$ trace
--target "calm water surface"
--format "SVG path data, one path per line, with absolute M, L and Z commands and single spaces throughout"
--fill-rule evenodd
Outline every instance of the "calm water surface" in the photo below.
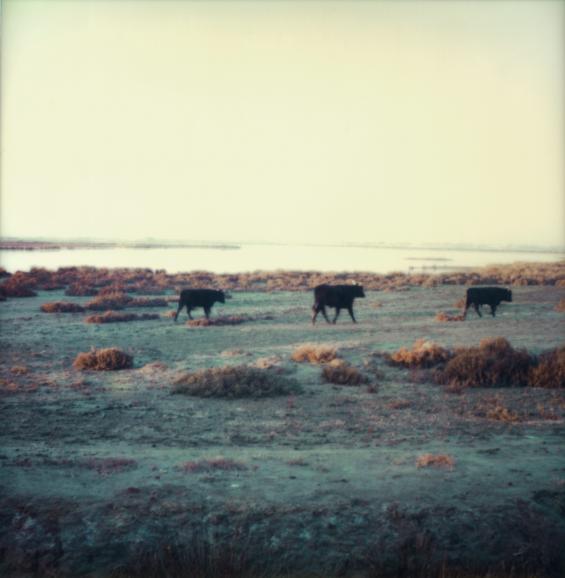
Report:
M 218 273 L 224 273 L 260 270 L 277 270 L 364 271 L 384 273 L 394 271 L 431 271 L 452 270 L 521 261 L 553 262 L 564 258 L 563 254 L 546 252 L 490 251 L 471 250 L 400 248 L 310 246 L 291 245 L 241 245 L 240 249 L 188 248 L 163 248 L 135 249 L 131 248 L 15 251 L 0 251 L 0 265 L 12 273 L 18 270 L 26 271 L 35 266 L 53 269 L 64 266 L 133 267 L 164 269 L 171 273 L 195 270 L 206 270 Z

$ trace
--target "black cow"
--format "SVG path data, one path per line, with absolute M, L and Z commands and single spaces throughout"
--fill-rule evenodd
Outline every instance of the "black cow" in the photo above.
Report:
M 186 289 L 181 291 L 177 311 L 174 318 L 176 323 L 179 314 L 183 307 L 186 306 L 189 319 L 192 319 L 191 310 L 197 307 L 203 307 L 206 318 L 209 318 L 210 311 L 215 302 L 225 303 L 225 295 L 223 291 L 208 289 Z
M 481 315 L 480 306 L 486 304 L 490 306 L 492 316 L 495 316 L 496 309 L 502 301 L 512 302 L 512 291 L 504 288 L 496 287 L 472 287 L 467 289 L 465 308 L 462 318 L 466 318 L 467 311 L 472 304 L 475 310 L 480 317 Z
M 353 302 L 356 297 L 364 298 L 365 296 L 362 285 L 333 285 L 323 284 L 315 287 L 314 290 L 315 301 L 313 307 L 312 324 L 315 324 L 316 318 L 320 311 L 328 323 L 330 323 L 325 310 L 326 306 L 336 308 L 336 313 L 333 322 L 335 324 L 342 308 L 347 309 L 354 323 L 357 323 L 353 313 Z

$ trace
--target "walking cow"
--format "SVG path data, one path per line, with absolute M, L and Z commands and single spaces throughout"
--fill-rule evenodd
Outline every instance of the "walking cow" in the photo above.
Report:
M 208 289 L 186 289 L 181 291 L 179 299 L 178 308 L 174 318 L 175 323 L 182 308 L 186 306 L 189 319 L 192 319 L 191 310 L 197 307 L 203 307 L 206 318 L 208 320 L 211 309 L 215 302 L 225 303 L 225 295 L 223 291 Z
M 490 306 L 492 316 L 495 317 L 496 308 L 499 306 L 502 301 L 512 302 L 512 291 L 506 288 L 494 287 L 472 287 L 467 289 L 465 308 L 462 318 L 466 318 L 467 311 L 472 304 L 475 310 L 480 317 L 482 317 L 480 306 L 485 304 Z
M 320 311 L 328 323 L 330 322 L 327 316 L 325 308 L 330 307 L 335 308 L 336 312 L 333 322 L 335 324 L 342 308 L 347 308 L 353 322 L 357 323 L 353 311 L 353 302 L 356 297 L 363 298 L 365 294 L 361 285 L 354 284 L 352 285 L 333 285 L 323 284 L 315 287 L 314 292 L 315 299 L 313 307 L 312 324 L 315 324 L 316 318 Z

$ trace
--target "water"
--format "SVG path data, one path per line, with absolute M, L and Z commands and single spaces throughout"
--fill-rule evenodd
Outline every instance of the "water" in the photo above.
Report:
M 324 246 L 243 244 L 237 249 L 197 248 L 106 248 L 17 251 L 0 251 L 0 265 L 12 273 L 18 270 L 26 271 L 35 266 L 51 269 L 66 266 L 119 267 L 164 269 L 171 273 L 196 270 L 206 270 L 217 273 L 241 272 L 259 270 L 278 270 L 361 271 L 384 273 L 395 271 L 409 272 L 453 270 L 496 264 L 512 263 L 517 261 L 554 262 L 564 258 L 563 254 L 555 252 L 538 252 L 490 250 L 462 250 L 448 249 L 364 247 L 344 246 L 338 247 Z

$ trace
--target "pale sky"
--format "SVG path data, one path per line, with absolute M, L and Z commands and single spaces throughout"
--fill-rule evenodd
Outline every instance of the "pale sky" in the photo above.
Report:
M 307 1 L 221 2 L 94 0 L 3 0 L 2 7 L 1 235 L 5 236 L 131 238 L 155 237 L 192 240 L 326 242 L 430 242 L 565 245 L 564 1 L 436 2 Z

